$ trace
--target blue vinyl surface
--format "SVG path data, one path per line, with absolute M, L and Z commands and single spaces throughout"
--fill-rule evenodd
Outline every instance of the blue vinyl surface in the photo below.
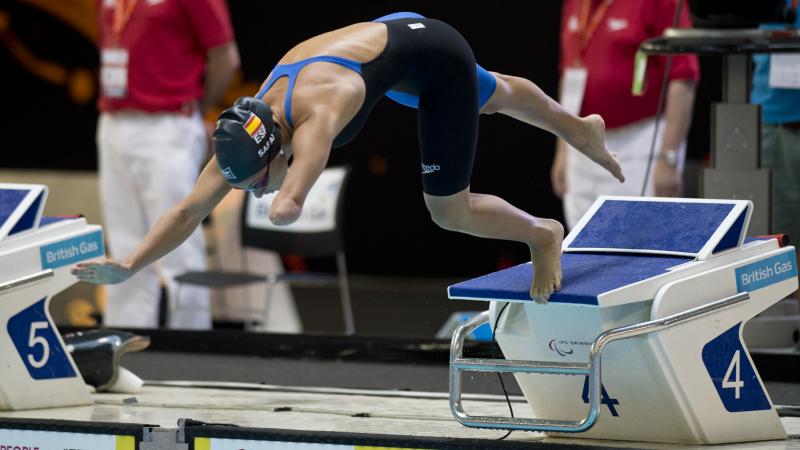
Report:
M 743 229 L 747 215 L 747 211 L 743 211 L 728 231 L 719 242 L 712 253 L 718 253 L 735 247 L 738 245 L 738 241 Z
M 31 205 L 30 204 L 24 214 L 19 218 L 17 222 L 9 233 L 11 235 L 32 229 L 36 226 L 36 218 L 39 213 L 39 209 L 45 195 L 41 192 Z
M 592 253 L 563 253 L 562 258 L 562 289 L 551 296 L 549 302 L 594 305 L 598 304 L 597 298 L 600 294 L 665 273 L 668 268 L 694 260 L 688 257 L 651 255 Z M 533 274 L 528 262 L 516 266 L 453 285 L 448 290 L 450 297 L 492 300 L 530 300 L 529 291 Z
M 571 244 L 570 248 L 638 249 L 692 253 L 698 253 L 736 205 L 730 204 L 607 200 L 596 212 Z
M 4 189 L 0 191 L 0 225 L 4 224 L 30 191 L 23 189 Z

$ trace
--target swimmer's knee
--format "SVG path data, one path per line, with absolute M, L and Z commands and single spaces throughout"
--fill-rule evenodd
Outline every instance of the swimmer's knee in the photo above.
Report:
M 449 231 L 461 231 L 465 228 L 464 223 L 465 225 L 464 215 L 451 211 L 433 210 L 429 209 L 432 221 L 442 228 Z
M 433 202 L 426 202 L 427 207 L 431 217 L 432 221 L 442 228 L 449 231 L 463 231 L 466 227 L 468 217 L 467 210 L 453 201 L 435 201 Z
M 452 214 L 448 212 L 430 211 L 431 215 L 431 219 L 435 224 L 444 229 L 450 231 L 460 231 L 464 229 L 462 217 L 456 214 Z

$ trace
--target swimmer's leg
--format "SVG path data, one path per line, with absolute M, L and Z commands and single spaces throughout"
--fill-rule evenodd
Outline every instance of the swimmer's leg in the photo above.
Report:
M 489 114 L 499 112 L 531 125 L 544 129 L 562 138 L 569 144 L 606 169 L 617 179 L 624 181 L 621 168 L 614 154 L 605 145 L 605 123 L 599 115 L 590 115 L 584 118 L 580 118 L 568 112 L 557 102 L 548 96 L 531 81 L 523 78 L 492 72 L 497 82 L 494 92 L 480 112 Z
M 501 198 L 492 195 L 471 193 L 468 187 L 456 194 L 445 196 L 424 195 L 425 202 L 435 223 L 448 230 L 457 231 L 481 237 L 516 241 L 526 243 L 530 250 L 535 275 L 530 294 L 533 299 L 544 304 L 553 292 L 560 289 L 562 276 L 560 259 L 564 228 L 557 220 L 534 217 L 513 206 Z

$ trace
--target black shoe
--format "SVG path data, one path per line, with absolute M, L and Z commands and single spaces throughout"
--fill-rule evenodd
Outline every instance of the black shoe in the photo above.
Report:
M 115 330 L 99 329 L 66 334 L 62 336 L 67 349 L 70 353 L 86 383 L 93 386 L 99 392 L 104 390 L 116 382 L 119 374 L 119 363 L 124 353 L 143 350 L 149 346 L 150 342 L 149 337 L 141 336 L 128 332 Z

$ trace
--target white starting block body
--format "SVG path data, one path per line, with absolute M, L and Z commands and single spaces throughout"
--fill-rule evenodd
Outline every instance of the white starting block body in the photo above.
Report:
M 534 304 L 529 297 L 532 270 L 530 262 L 449 287 L 449 298 L 491 301 L 489 319 L 504 355 L 509 360 L 544 362 L 549 364 L 588 363 L 594 341 L 605 331 L 658 320 L 744 292 L 750 299 L 659 331 L 609 343 L 602 356 L 600 413 L 592 427 L 571 437 L 686 443 L 723 443 L 787 438 L 785 432 L 742 339 L 742 327 L 750 319 L 798 288 L 795 247 L 780 247 L 776 239 L 744 241 L 753 204 L 747 201 L 601 197 L 564 241 L 562 290 L 553 295 L 547 305 Z M 537 373 L 515 375 L 537 419 L 577 421 L 588 415 L 589 377 L 583 374 L 570 376 Z
M 78 281 L 68 271 L 74 263 L 104 256 L 105 252 L 101 227 L 87 224 L 84 218 L 58 220 L 41 218 L 47 195 L 47 187 L 39 185 L 0 184 L 0 250 L 0 347 L 0 361 L 2 365 L 0 380 L 0 410 L 13 410 L 88 404 L 92 403 L 89 391 L 51 318 L 49 304 L 51 297 Z

